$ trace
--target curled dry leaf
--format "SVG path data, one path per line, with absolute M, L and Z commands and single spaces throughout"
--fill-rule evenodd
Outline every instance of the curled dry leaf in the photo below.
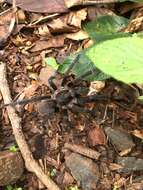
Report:
M 95 128 L 90 130 L 88 134 L 88 141 L 90 145 L 90 146 L 101 145 L 105 145 L 106 143 L 106 138 L 104 133 L 102 129 L 103 128 L 97 127 Z

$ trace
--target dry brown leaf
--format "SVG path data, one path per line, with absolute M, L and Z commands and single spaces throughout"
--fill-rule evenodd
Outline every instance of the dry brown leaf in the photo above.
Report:
M 46 37 L 51 36 L 48 26 L 44 24 L 43 26 L 42 24 L 42 26 L 38 28 L 38 34 L 41 36 L 48 36 Z
M 131 152 L 132 149 L 130 148 L 125 150 L 124 150 L 120 152 L 119 153 L 120 156 L 124 156 Z
M 137 129 L 133 131 L 132 134 L 137 137 L 141 139 L 143 139 L 143 130 L 137 130 Z
M 24 92 L 22 93 L 24 93 L 26 97 L 30 97 L 34 95 L 35 92 L 39 86 L 39 82 L 35 81 L 33 81 L 32 84 L 25 88 L 24 87 Z
M 52 21 L 47 24 L 50 28 L 51 33 L 64 32 L 69 32 L 67 33 L 75 32 L 79 30 L 80 27 L 81 29 L 81 22 L 86 19 L 87 13 L 87 9 L 82 9 L 78 11 L 71 11 L 70 14 L 66 14 L 57 18 L 58 19 L 53 19 Z
M 115 15 L 115 13 L 109 9 L 103 8 L 97 7 L 99 8 L 92 6 L 94 7 L 88 7 L 87 11 L 88 15 L 89 16 L 87 16 L 89 20 L 93 20 L 97 18 L 97 16 L 110 15 Z
M 60 13 L 67 12 L 68 10 L 65 5 L 64 0 L 39 0 L 41 1 L 37 0 L 16 0 L 16 6 L 19 7 L 24 10 L 32 12 L 47 13 Z M 5 1 L 12 4 L 12 0 L 7 0 Z
M 70 8 L 74 6 L 76 6 L 82 4 L 83 0 L 64 0 L 67 7 Z
M 90 83 L 89 92 L 88 94 L 90 95 L 93 94 L 97 94 L 96 93 L 101 91 L 105 86 L 105 82 L 103 81 L 93 81 Z
M 95 128 L 90 130 L 88 134 L 88 141 L 90 145 L 90 146 L 101 145 L 105 145 L 106 143 L 106 138 L 102 128 L 98 127 Z
M 81 22 L 86 19 L 87 15 L 87 9 L 81 9 L 81 10 L 74 12 L 70 12 L 69 17 L 67 23 L 68 24 L 76 27 L 81 28 Z
M 6 38 L 5 37 L 9 31 L 9 26 L 11 21 L 12 15 L 12 9 L 10 9 L 4 13 L 0 15 L 0 41 L 2 38 Z
M 18 9 L 17 14 L 18 23 L 22 23 L 20 24 L 25 23 L 26 20 L 26 16 L 23 10 L 19 10 Z
M 138 8 L 143 7 L 143 3 L 135 3 L 131 4 L 129 1 L 128 3 L 124 4 L 120 7 L 120 12 L 122 15 L 132 10 L 133 9 L 134 9 Z
M 41 40 L 36 41 L 35 46 L 30 49 L 29 51 L 32 52 L 42 51 L 46 49 L 52 48 L 56 48 L 61 47 L 64 45 L 64 41 L 65 37 L 62 35 L 63 36 L 59 36 L 51 38 L 48 40 L 43 40 L 39 41 Z
M 50 22 L 48 24 L 49 28 L 50 26 L 51 32 L 52 33 L 67 32 L 69 32 L 75 31 L 75 28 L 71 26 L 70 27 L 67 23 L 68 15 L 64 15 L 64 16 L 59 17 L 61 18 L 54 19 Z
M 76 41 L 81 40 L 83 40 L 89 38 L 89 37 L 88 33 L 82 30 L 79 31 L 75 33 L 66 34 L 66 36 L 65 34 L 66 38 L 74 40 L 78 40 Z
M 48 85 L 48 79 L 54 74 L 55 70 L 51 67 L 47 65 L 46 67 L 42 68 L 39 75 L 39 79 L 42 84 Z

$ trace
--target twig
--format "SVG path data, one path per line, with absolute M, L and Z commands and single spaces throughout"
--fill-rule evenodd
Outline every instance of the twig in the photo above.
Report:
M 82 145 L 78 145 L 67 143 L 65 143 L 64 148 L 69 149 L 75 152 L 90 158 L 98 160 L 96 159 L 99 159 L 100 155 L 100 153 L 96 151 L 86 147 L 80 146 Z
M 25 162 L 26 167 L 29 171 L 33 172 L 46 187 L 50 190 L 60 190 L 58 186 L 47 176 L 39 165 L 34 159 L 26 142 L 25 137 L 22 131 L 21 120 L 16 113 L 14 107 L 10 106 L 8 106 L 7 109 L 8 114 L 12 127 L 13 133 L 15 137 L 15 139 L 18 145 Z M 4 103 L 7 104 L 11 103 L 12 101 L 9 88 L 8 89 L 8 84 L 6 78 L 6 65 L 4 62 L 0 62 L 0 90 L 3 97 Z

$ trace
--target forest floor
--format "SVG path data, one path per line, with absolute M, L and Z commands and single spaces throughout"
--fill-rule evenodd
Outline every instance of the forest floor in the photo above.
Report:
M 82 29 L 81 23 L 93 20 L 99 15 L 114 14 L 128 18 L 142 18 L 143 12 L 143 3 L 133 3 L 129 2 L 94 5 L 80 5 L 67 8 L 62 1 L 55 1 L 51 2 L 47 0 L 25 3 L 23 0 L 19 1 L 15 22 L 11 31 L 9 26 L 12 22 L 14 12 L 10 1 L 0 3 L 0 52 L 1 56 L 0 61 L 4 63 L 6 67 L 6 71 L 5 75 L 13 101 L 18 101 L 38 96 L 46 95 L 57 100 L 52 102 L 52 106 L 48 104 L 46 100 L 41 100 L 22 105 L 13 106 L 21 122 L 22 131 L 25 137 L 26 142 L 34 158 L 46 175 L 50 177 L 60 189 L 75 190 L 81 189 L 84 190 L 143 190 L 143 107 L 141 103 L 136 100 L 136 94 L 141 92 L 142 88 L 136 84 L 132 85 L 127 85 L 121 82 L 111 79 L 104 81 L 98 81 L 88 82 L 83 80 L 78 83 L 74 83 L 74 76 L 69 75 L 66 79 L 65 84 L 69 91 L 75 92 L 80 87 L 87 89 L 90 94 L 94 91 L 100 95 L 99 99 L 87 103 L 83 103 L 78 107 L 72 107 L 74 103 L 78 98 L 73 95 L 72 100 L 67 103 L 66 98 L 67 93 L 62 91 L 61 84 L 65 75 L 59 75 L 50 67 L 44 63 L 45 57 L 54 57 L 60 65 L 65 57 L 82 49 L 89 47 L 92 42 L 84 33 Z M 38 190 L 47 189 L 34 172 L 36 168 L 32 169 L 32 173 L 24 164 L 26 157 L 22 160 L 16 157 L 21 156 L 20 152 L 22 147 L 18 147 L 18 143 L 15 137 L 15 133 L 11 125 L 7 108 L 2 106 L 9 101 L 4 103 L 4 97 L 2 93 L 0 95 L 1 106 L 0 115 L 0 168 L 0 189 L 9 190 Z M 127 29 L 132 32 L 142 31 L 142 27 L 141 23 L 137 26 L 130 22 Z M 51 90 L 48 79 L 55 74 L 56 93 Z M 58 101 L 64 101 L 60 104 Z M 31 163 L 31 160 L 26 161 Z

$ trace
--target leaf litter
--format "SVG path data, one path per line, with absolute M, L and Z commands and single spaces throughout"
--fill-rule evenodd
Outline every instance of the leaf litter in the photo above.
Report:
M 134 95 L 135 93 L 134 88 L 124 85 L 120 82 L 113 80 L 108 80 L 104 82 L 93 81 L 93 83 L 88 82 L 84 84 L 90 88 L 89 94 L 100 93 L 109 97 L 113 97 L 107 101 L 101 101 L 84 105 L 84 107 L 94 111 L 94 118 L 83 114 L 76 114 L 69 111 L 68 115 L 68 119 L 72 125 L 67 122 L 65 113 L 55 113 L 53 118 L 47 120 L 46 116 L 39 114 L 39 109 L 46 113 L 42 104 L 40 109 L 38 103 L 29 104 L 30 107 L 25 106 L 17 110 L 22 120 L 22 127 L 34 158 L 39 161 L 47 174 L 56 170 L 51 177 L 61 189 L 90 189 L 105 190 L 112 189 L 141 190 L 143 187 L 143 170 L 142 143 L 143 109 L 140 101 L 136 102 Z M 16 1 L 18 8 L 15 25 L 9 34 L 12 13 L 11 5 L 12 1 L 6 1 L 6 3 L 1 2 L 0 15 L 0 40 L 4 38 L 6 43 L 2 43 L 2 48 L 7 65 L 7 72 L 9 85 L 13 99 L 19 99 L 29 98 L 39 95 L 51 95 L 48 83 L 48 79 L 55 73 L 55 70 L 43 62 L 43 54 L 47 57 L 55 57 L 59 66 L 62 64 L 61 60 L 70 54 L 78 52 L 90 42 L 90 35 L 84 30 L 83 24 L 92 21 L 102 15 L 118 15 L 130 19 L 129 23 L 123 30 L 126 32 L 131 32 L 142 31 L 142 4 L 129 2 L 108 4 L 102 4 L 103 8 L 96 4 L 82 7 L 81 1 L 25 1 L 20 0 Z M 11 144 L 16 143 L 11 130 L 6 110 L 1 110 L 0 147 L 0 153 L 10 150 Z M 23 169 L 22 166 L 20 171 L 13 170 L 14 175 L 18 176 L 13 187 L 19 187 L 30 190 L 41 189 L 45 188 L 34 175 L 27 172 L 23 173 L 23 177 L 20 177 Z M 3 177 L 5 172 L 1 172 L 0 177 L 0 186 L 6 187 L 11 183 L 14 176 L 6 176 L 10 178 L 4 184 Z M 60 79 L 55 83 L 60 86 Z M 142 88 L 135 87 L 142 92 Z M 93 90 L 94 83 L 97 89 Z M 32 77 L 32 74 L 38 77 Z M 71 79 L 70 77 L 68 82 L 70 83 Z M 3 103 L 1 98 L 1 104 Z

